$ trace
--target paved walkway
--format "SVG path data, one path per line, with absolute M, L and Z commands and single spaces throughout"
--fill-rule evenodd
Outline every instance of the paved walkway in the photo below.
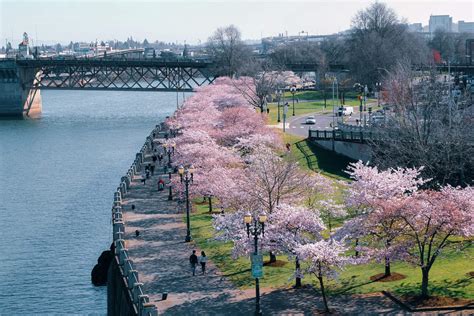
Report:
M 168 190 L 157 191 L 158 176 L 162 176 L 167 182 L 168 176 L 157 171 L 143 186 L 140 176 L 134 179 L 123 203 L 124 211 L 126 245 L 139 273 L 140 282 L 144 282 L 144 290 L 150 297 L 150 301 L 157 305 L 160 314 L 175 315 L 251 315 L 255 307 L 255 289 L 241 290 L 234 287 L 211 262 L 208 262 L 207 274 L 192 276 L 189 264 L 189 257 L 193 249 L 200 250 L 192 243 L 185 243 L 186 228 L 183 219 L 184 210 L 174 201 L 168 201 Z M 299 290 L 287 289 L 261 289 L 262 294 L 261 303 L 265 315 L 314 315 L 323 308 L 320 296 L 310 286 Z M 395 303 L 379 294 L 364 296 L 342 296 L 329 298 L 330 306 L 335 310 L 337 315 L 404 315 Z M 162 292 L 169 292 L 167 300 L 161 301 Z M 145 157 L 146 163 L 152 160 L 148 153 Z M 135 230 L 140 230 L 140 236 L 135 238 Z M 133 203 L 135 210 L 130 209 Z M 158 171 L 163 169 L 157 166 Z

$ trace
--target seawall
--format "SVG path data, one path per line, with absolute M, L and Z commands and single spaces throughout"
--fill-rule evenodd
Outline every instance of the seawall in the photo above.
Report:
M 311 141 L 320 146 L 324 148 L 329 150 L 333 150 L 337 153 L 345 156 L 355 160 L 362 160 L 363 162 L 367 162 L 371 160 L 372 153 L 369 145 L 363 143 L 359 143 L 339 141 L 335 140 L 336 141 L 330 140 L 320 140 L 312 139 Z
M 133 315 L 144 316 L 151 316 L 158 315 L 158 311 L 155 305 L 151 303 L 148 295 L 144 292 L 143 285 L 140 281 L 139 274 L 129 254 L 126 241 L 123 239 L 125 231 L 125 226 L 123 215 L 122 202 L 129 188 L 134 176 L 140 174 L 145 153 L 151 145 L 152 139 L 152 135 L 161 131 L 163 125 L 157 125 L 147 138 L 145 143 L 137 154 L 134 161 L 128 170 L 126 175 L 122 177 L 119 185 L 114 194 L 114 200 L 112 210 L 113 240 L 112 251 L 113 249 L 113 258 L 108 269 L 107 278 L 107 314 L 111 316 Z

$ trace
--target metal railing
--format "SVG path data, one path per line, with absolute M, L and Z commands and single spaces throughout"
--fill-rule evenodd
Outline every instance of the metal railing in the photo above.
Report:
M 328 130 L 309 130 L 309 135 L 307 136 L 311 139 L 322 140 L 334 140 L 341 141 L 356 142 L 363 143 L 369 140 L 381 139 L 382 134 L 378 133 L 374 133 L 371 131 L 357 130 L 359 131 Z
M 139 280 L 139 275 L 134 266 L 133 261 L 130 257 L 123 238 L 125 230 L 125 225 L 123 219 L 122 201 L 129 188 L 134 176 L 141 172 L 146 152 L 151 146 L 153 139 L 152 134 L 161 132 L 162 124 L 156 126 L 147 138 L 145 143 L 137 154 L 134 161 L 128 170 L 126 176 L 123 176 L 119 185 L 114 193 L 114 201 L 112 209 L 113 239 L 115 250 L 115 255 L 120 267 L 119 271 L 125 281 L 125 285 L 134 305 L 137 315 L 142 316 L 155 316 L 159 314 L 156 306 L 150 302 L 149 296 L 144 293 L 143 288 L 143 284 Z

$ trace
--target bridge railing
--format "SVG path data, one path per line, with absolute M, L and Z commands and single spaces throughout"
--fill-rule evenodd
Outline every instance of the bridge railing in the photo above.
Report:
M 311 139 L 320 140 L 334 140 L 339 141 L 358 142 L 362 143 L 371 140 L 380 140 L 384 138 L 384 134 L 379 132 L 367 131 L 354 131 L 332 130 L 309 130 L 309 135 L 307 136 Z

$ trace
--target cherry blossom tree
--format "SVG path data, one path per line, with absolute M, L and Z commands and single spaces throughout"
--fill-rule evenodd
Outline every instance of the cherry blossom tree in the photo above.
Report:
M 291 258 L 295 258 L 295 269 L 296 285 L 300 287 L 302 274 L 300 268 L 299 258 L 296 250 L 302 245 L 322 239 L 320 232 L 326 228 L 317 214 L 304 207 L 298 207 L 284 204 L 280 204 L 269 217 L 265 225 L 265 234 L 259 237 L 259 249 L 269 252 L 276 252 L 282 254 L 286 254 Z M 234 244 L 232 253 L 234 257 L 249 255 L 253 250 L 254 245 L 253 240 L 248 238 L 243 221 L 244 216 L 248 211 L 243 208 L 233 212 L 213 216 L 213 225 L 215 229 L 216 239 L 224 241 L 230 241 Z M 254 210 L 250 211 L 255 217 L 262 211 Z
M 456 236 L 465 238 L 474 236 L 474 190 L 471 186 L 463 189 L 446 186 L 439 191 L 427 190 L 423 190 L 415 192 L 406 198 L 405 207 L 399 212 L 399 217 L 407 226 L 404 236 L 410 242 L 414 245 L 414 249 L 409 250 L 408 254 L 413 263 L 417 264 L 421 269 L 422 274 L 421 293 L 422 298 L 428 297 L 429 274 L 432 267 L 436 260 L 449 243 L 451 237 Z
M 340 219 L 346 216 L 347 214 L 346 210 L 344 205 L 336 203 L 333 199 L 329 198 L 324 200 L 319 201 L 317 209 L 320 215 L 327 224 L 330 235 L 332 232 L 332 224 L 335 219 Z
M 402 207 L 405 196 L 417 191 L 419 186 L 428 181 L 419 177 L 421 169 L 407 168 L 388 169 L 380 172 L 377 167 L 366 166 L 361 162 L 350 165 L 348 173 L 355 181 L 348 185 L 346 202 L 348 206 L 362 211 L 361 220 L 356 223 L 362 227 L 355 230 L 350 228 L 358 234 L 352 237 L 356 240 L 356 251 L 363 251 L 365 257 L 384 261 L 385 269 L 384 277 L 391 276 L 391 261 L 404 258 L 404 251 L 407 245 L 400 243 L 394 244 L 395 239 L 404 233 L 405 225 L 394 215 Z M 363 248 L 357 244 L 362 236 L 367 244 Z M 345 226 L 353 225 L 355 223 L 348 221 Z
M 286 253 L 290 258 L 294 256 L 295 262 L 295 269 L 296 287 L 300 287 L 302 275 L 301 271 L 299 258 L 296 252 L 297 248 L 312 241 L 321 240 L 321 232 L 326 228 L 317 214 L 306 207 L 283 204 L 278 206 L 275 210 L 269 217 L 269 224 L 268 235 L 271 245 L 271 249 L 277 249 L 281 252 Z
M 297 248 L 297 254 L 306 264 L 305 271 L 314 275 L 318 279 L 323 300 L 325 312 L 329 312 L 329 309 L 324 284 L 324 278 L 335 278 L 337 275 L 337 270 L 342 268 L 347 264 L 351 263 L 351 258 L 345 256 L 344 253 L 347 249 L 343 244 L 333 240 L 328 241 L 324 240 L 320 240 L 320 241 L 303 245 Z
M 306 190 L 309 185 L 308 178 L 300 169 L 296 160 L 290 157 L 290 159 L 285 159 L 275 154 L 270 148 L 263 146 L 258 146 L 251 155 L 248 156 L 246 162 L 248 163 L 246 176 L 243 182 L 240 186 L 242 191 L 244 191 L 251 200 L 255 207 L 264 210 L 270 215 L 278 204 L 282 203 L 289 203 L 300 201 L 304 199 L 306 195 Z

